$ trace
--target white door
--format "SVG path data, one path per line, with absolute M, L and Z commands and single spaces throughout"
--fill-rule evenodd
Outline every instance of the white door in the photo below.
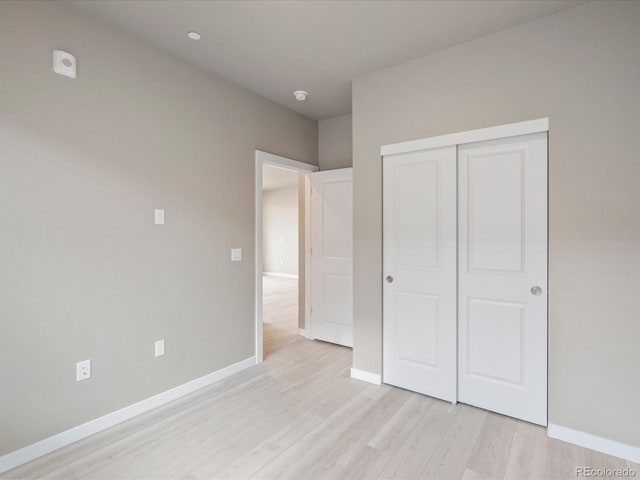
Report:
M 383 378 L 386 383 L 450 401 L 456 401 L 456 244 L 456 146 L 431 150 L 386 156 L 383 162 Z
M 547 132 L 459 146 L 459 356 L 458 401 L 543 425 L 547 425 Z
M 309 334 L 313 338 L 351 347 L 353 343 L 353 198 L 352 168 L 347 168 L 311 173 L 311 284 L 310 289 L 311 299 L 311 317 Z

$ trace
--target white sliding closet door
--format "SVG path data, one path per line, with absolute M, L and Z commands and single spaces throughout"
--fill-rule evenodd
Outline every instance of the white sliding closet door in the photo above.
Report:
M 311 309 L 310 336 L 316 339 L 351 347 L 353 342 L 353 172 L 352 168 L 346 168 L 319 172 L 310 174 L 311 184 L 311 286 Z
M 459 146 L 459 223 L 458 330 L 459 340 L 458 401 L 470 404 L 542 425 L 547 423 L 547 132 Z
M 384 351 L 383 380 L 387 383 L 449 401 L 456 401 L 456 181 L 456 146 L 385 156 L 383 164 L 383 250 L 383 286 L 384 319 L 383 332 Z

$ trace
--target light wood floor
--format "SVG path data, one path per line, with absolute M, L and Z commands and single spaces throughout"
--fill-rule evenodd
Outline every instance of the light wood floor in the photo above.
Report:
M 298 283 L 296 279 L 268 276 L 263 276 L 263 297 L 264 353 L 265 360 L 282 349 L 299 340 L 298 331 Z
M 113 479 L 320 479 L 429 478 L 473 480 L 486 478 L 533 479 L 575 478 L 575 466 L 587 466 L 597 468 L 634 468 L 640 474 L 638 465 L 548 438 L 543 428 L 461 404 L 456 406 L 390 386 L 379 387 L 349 378 L 352 350 L 321 342 L 307 340 L 297 335 L 295 281 L 277 278 L 265 278 L 265 362 L 224 381 L 30 463 L 6 474 L 3 478 Z

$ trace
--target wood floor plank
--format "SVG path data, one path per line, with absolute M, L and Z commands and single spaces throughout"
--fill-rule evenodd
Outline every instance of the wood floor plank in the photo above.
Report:
M 481 473 L 467 468 L 464 472 L 461 478 L 461 480 L 486 480 L 491 478 Z
M 314 463 L 307 471 L 310 478 L 327 479 L 339 478 L 339 472 L 367 445 L 367 441 L 375 436 L 382 426 L 386 424 L 399 410 L 403 410 L 409 399 L 414 398 L 409 392 L 389 387 L 381 387 L 381 391 L 386 391 L 385 395 L 373 404 L 365 415 L 362 421 L 342 435 L 332 447 L 333 452 L 329 452 L 325 458 Z
M 516 422 L 516 426 L 504 474 L 504 478 L 508 480 L 516 480 L 520 479 L 525 480 L 539 478 L 534 476 L 535 464 L 536 460 L 540 454 L 546 455 L 546 451 L 540 452 L 536 451 L 539 446 L 538 438 L 541 432 L 546 434 L 544 428 L 524 422 Z M 544 472 L 544 460 L 537 460 L 542 467 L 537 474 L 541 476 Z
M 366 445 L 358 451 L 340 471 L 335 478 L 358 480 L 381 478 L 381 473 L 387 461 L 383 453 Z
M 372 449 L 375 453 L 369 453 L 368 464 L 362 464 L 362 456 L 359 454 L 363 447 L 359 446 L 357 450 L 353 449 L 348 462 L 336 466 L 322 478 L 350 478 L 347 476 L 352 474 L 365 475 L 371 478 L 382 476 L 386 465 L 405 448 L 407 439 L 418 425 L 419 420 L 434 406 L 435 400 L 424 396 L 411 394 L 401 407 L 395 411 L 388 420 L 372 430 L 373 435 L 366 445 L 367 449 Z
M 411 395 L 408 399 L 380 429 L 372 439 L 368 442 L 368 446 L 381 451 L 389 450 L 393 444 L 398 443 L 399 439 L 405 439 L 416 426 L 417 419 L 424 415 L 434 405 L 434 399 L 425 396 Z
M 488 412 L 462 404 L 457 404 L 455 410 L 455 417 L 424 470 L 418 478 L 431 479 L 461 478 L 464 473 L 472 451 L 483 425 Z
M 584 454 L 585 463 L 584 466 L 593 468 L 598 469 L 605 468 L 607 460 L 606 457 L 608 456 L 603 453 L 599 452 L 593 450 L 585 449 Z
M 500 479 L 504 478 L 507 463 L 517 422 L 515 419 L 488 411 L 481 431 L 476 442 L 468 464 L 468 468 L 489 478 L 496 479 Z
M 547 457 L 545 478 L 552 480 L 571 479 L 576 477 L 576 468 L 580 466 L 585 466 L 584 453 L 584 449 L 555 439 L 549 439 L 547 446 Z
M 308 478 L 306 470 L 311 462 L 317 459 L 321 459 L 331 450 L 331 446 L 336 442 L 338 438 L 361 419 L 370 406 L 377 401 L 359 393 L 316 428 L 307 433 L 301 440 L 291 446 L 267 465 L 256 473 L 252 478 L 296 479 L 303 478 Z
M 397 478 L 401 479 L 418 478 L 425 469 L 450 427 L 457 413 L 457 407 L 440 400 L 433 399 L 433 404 L 423 417 L 417 420 L 416 426 L 398 451 L 386 464 L 380 475 L 383 478 Z
M 282 429 L 274 432 L 274 434 L 246 453 L 236 456 L 234 460 L 214 474 L 216 479 L 250 478 L 274 460 L 283 452 L 290 448 L 321 423 L 323 419 L 314 415 L 304 413 L 288 422 Z
M 542 428 L 534 429 L 535 441 L 535 450 L 532 454 L 531 473 L 531 479 L 544 479 L 546 475 L 547 455 L 548 439 L 546 429 Z M 520 422 L 521 424 L 525 424 L 527 422 Z

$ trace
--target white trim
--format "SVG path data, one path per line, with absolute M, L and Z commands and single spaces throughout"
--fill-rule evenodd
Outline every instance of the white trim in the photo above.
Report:
M 385 145 L 381 147 L 381 155 L 384 156 L 405 153 L 449 146 L 496 139 L 548 131 L 549 129 L 549 121 L 547 117 L 539 119 L 485 128 L 427 138 L 411 141 Z
M 259 151 L 256 151 L 255 156 L 255 263 L 254 267 L 255 271 L 255 292 L 256 296 L 254 300 L 255 306 L 255 354 L 257 363 L 262 363 L 263 359 L 263 284 L 262 280 L 263 262 L 262 242 L 263 242 L 262 198 L 263 192 L 263 161 L 259 156 Z
M 263 275 L 268 276 L 286 278 L 297 279 L 300 277 L 296 274 L 281 273 L 275 272 L 263 272 Z
M 628 460 L 636 463 L 640 463 L 640 447 L 627 444 L 591 434 L 559 425 L 550 423 L 549 422 L 547 432 L 549 437 L 610 455 Z
M 307 331 L 307 330 L 302 328 L 299 328 L 298 330 L 298 334 L 308 339 L 312 339 L 308 336 Z
M 262 151 L 256 149 L 255 154 L 255 263 L 254 267 L 255 273 L 255 341 L 256 363 L 263 363 L 263 299 L 262 276 L 263 272 L 262 253 L 262 227 L 263 165 L 267 164 L 272 166 L 294 170 L 305 175 L 320 170 L 317 166 L 312 165 Z M 305 285 L 307 285 L 308 268 L 305 268 Z M 307 252 L 307 245 L 309 238 L 305 236 L 305 252 Z M 305 254 L 305 267 L 309 266 L 308 258 Z M 310 220 L 305 217 L 305 224 Z M 305 199 L 308 193 L 305 189 Z M 305 300 L 308 298 L 305 291 Z
M 246 359 L 143 400 L 50 437 L 0 457 L 0 473 L 4 472 L 63 447 L 149 411 L 226 378 L 250 367 L 256 365 L 256 358 L 253 356 Z
M 370 383 L 377 385 L 381 385 L 382 383 L 381 379 L 381 375 L 372 373 L 367 371 L 351 368 L 350 373 L 352 378 Z
M 305 235 L 305 257 L 304 255 L 305 266 L 304 273 L 305 271 L 304 298 L 304 320 L 305 332 L 308 332 L 307 338 L 313 338 L 311 335 L 311 305 L 312 301 L 311 294 L 311 212 L 311 182 L 310 175 L 306 175 L 304 179 L 304 195 L 305 223 L 304 227 Z
M 256 160 L 260 160 L 264 164 L 272 165 L 273 166 L 293 170 L 302 173 L 306 173 L 315 172 L 319 170 L 318 166 L 313 165 L 273 154 L 258 150 L 256 150 Z

